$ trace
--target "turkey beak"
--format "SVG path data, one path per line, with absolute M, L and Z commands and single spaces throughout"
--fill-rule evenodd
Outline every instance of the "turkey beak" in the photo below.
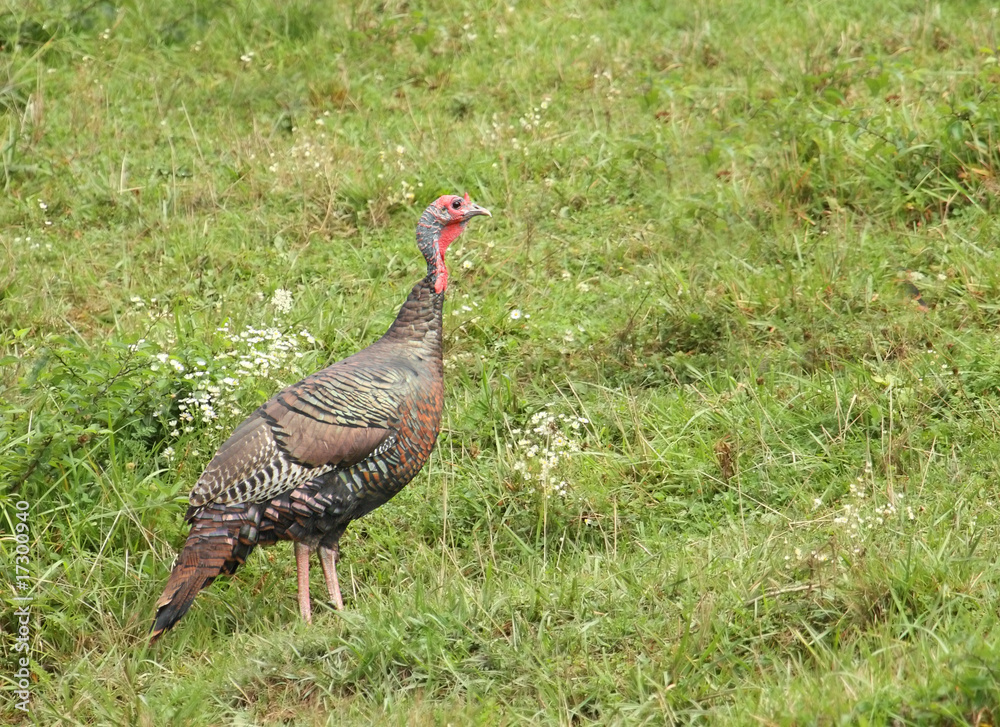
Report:
M 491 211 L 474 203 L 470 203 L 464 217 L 467 220 L 475 216 L 483 216 L 492 217 Z

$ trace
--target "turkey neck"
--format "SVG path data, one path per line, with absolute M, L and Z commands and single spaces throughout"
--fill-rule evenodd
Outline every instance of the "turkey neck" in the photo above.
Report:
M 404 347 L 407 355 L 422 361 L 436 363 L 435 368 L 440 372 L 442 368 L 442 341 L 444 292 L 436 293 L 435 288 L 437 275 L 435 271 L 430 273 L 414 286 L 398 313 L 395 320 L 379 342 Z

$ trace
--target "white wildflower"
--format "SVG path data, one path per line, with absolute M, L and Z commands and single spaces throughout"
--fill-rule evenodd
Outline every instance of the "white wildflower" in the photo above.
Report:
M 524 482 L 537 482 L 537 491 L 547 498 L 554 495 L 563 498 L 567 497 L 570 487 L 568 480 L 558 478 L 564 462 L 569 460 L 571 452 L 577 452 L 581 450 L 578 427 L 580 418 L 555 415 L 544 409 L 530 416 L 527 428 L 510 430 L 516 441 L 508 446 L 508 451 L 519 454 L 512 467 Z
M 280 288 L 275 290 L 272 296 L 271 304 L 279 314 L 286 314 L 291 311 L 293 304 L 292 292 L 284 289 Z

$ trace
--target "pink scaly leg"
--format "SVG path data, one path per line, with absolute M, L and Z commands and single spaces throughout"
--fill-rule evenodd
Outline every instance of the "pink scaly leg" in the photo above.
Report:
M 297 570 L 298 592 L 298 602 L 302 619 L 308 624 L 312 624 L 312 613 L 309 590 L 309 564 L 310 550 L 309 546 L 299 542 L 295 542 L 295 551 Z
M 320 545 L 318 549 L 320 561 L 325 578 L 330 599 L 336 609 L 340 611 L 344 609 L 336 568 L 336 563 L 339 558 L 339 546 L 335 546 L 330 548 Z

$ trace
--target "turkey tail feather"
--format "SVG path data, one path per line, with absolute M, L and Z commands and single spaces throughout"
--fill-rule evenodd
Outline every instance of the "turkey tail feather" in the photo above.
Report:
M 208 586 L 222 573 L 231 574 L 241 565 L 257 543 L 256 513 L 232 512 L 217 506 L 210 513 L 207 508 L 200 513 L 174 566 L 163 593 L 157 603 L 157 610 L 154 623 L 150 630 L 150 643 L 154 643 L 163 632 L 171 628 L 185 615 L 199 592 Z

